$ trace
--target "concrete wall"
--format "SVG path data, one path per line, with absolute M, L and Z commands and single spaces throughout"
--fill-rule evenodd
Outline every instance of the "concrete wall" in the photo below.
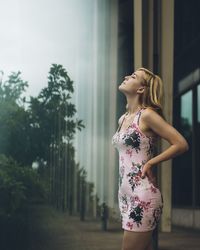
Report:
M 172 211 L 172 219 L 173 225 L 186 227 L 189 228 L 200 229 L 200 210 L 179 208 L 173 208 Z

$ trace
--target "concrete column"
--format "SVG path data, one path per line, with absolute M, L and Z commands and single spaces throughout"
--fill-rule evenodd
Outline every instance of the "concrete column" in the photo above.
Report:
M 142 2 L 142 63 L 143 67 L 145 67 L 153 71 L 153 66 L 154 60 L 153 56 L 154 52 L 154 1 L 152 0 L 144 0 L 140 1 Z M 136 34 L 135 34 L 136 36 L 138 35 Z
M 142 29 L 142 0 L 134 0 L 134 36 L 134 65 L 135 69 L 136 69 L 143 66 L 142 63 Z
M 140 67 L 146 67 L 151 70 L 153 70 L 153 20 L 153 0 L 134 0 L 134 62 L 135 70 Z
M 148 67 L 152 72 L 154 67 L 153 62 L 153 56 L 154 50 L 153 46 L 154 40 L 154 29 L 153 24 L 154 20 L 153 15 L 154 0 L 148 0 L 148 9 L 147 24 L 148 30 L 147 35 L 148 33 L 148 39 L 145 40 L 147 41 L 145 45 L 147 48 L 147 63 Z
M 173 61 L 174 55 L 173 51 L 174 47 L 174 0 L 162 0 L 161 3 L 161 66 L 161 76 L 163 80 L 164 88 L 164 97 L 165 95 L 164 104 L 164 111 L 167 121 L 172 125 L 173 103 Z M 161 220 L 161 232 L 171 232 L 172 212 L 172 203 L 171 199 L 172 185 L 172 178 L 171 174 L 172 160 L 169 160 L 161 163 L 161 190 L 163 194 L 164 202 L 163 214 Z M 161 147 L 163 152 L 166 149 L 170 146 L 167 141 L 161 140 Z

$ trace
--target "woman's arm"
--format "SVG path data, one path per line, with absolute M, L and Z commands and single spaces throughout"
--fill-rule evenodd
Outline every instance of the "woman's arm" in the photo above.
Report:
M 143 122 L 157 134 L 162 138 L 168 141 L 171 145 L 171 146 L 158 155 L 150 159 L 145 165 L 147 165 L 145 169 L 143 174 L 153 165 L 155 165 L 163 161 L 165 161 L 183 153 L 189 149 L 189 145 L 188 144 L 184 137 L 172 126 L 168 123 L 156 112 L 152 110 L 147 108 L 143 114 L 142 118 Z

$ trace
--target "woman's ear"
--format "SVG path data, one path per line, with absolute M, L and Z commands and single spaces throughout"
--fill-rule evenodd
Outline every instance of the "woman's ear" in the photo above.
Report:
M 137 90 L 138 93 L 143 93 L 144 91 L 144 87 L 139 87 Z

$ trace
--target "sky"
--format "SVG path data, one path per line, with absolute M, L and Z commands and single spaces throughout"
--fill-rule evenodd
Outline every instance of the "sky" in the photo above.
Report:
M 65 68 L 68 74 L 73 81 L 78 80 L 77 71 L 81 68 L 85 68 L 85 60 L 81 53 L 89 43 L 86 37 L 88 33 L 88 24 L 91 13 L 92 0 L 16 0 L 0 0 L 1 7 L 0 22 L 1 37 L 0 42 L 0 68 L 4 73 L 3 79 L 6 80 L 8 75 L 13 71 L 22 71 L 21 76 L 23 80 L 28 81 L 29 86 L 27 90 L 26 96 L 36 96 L 43 87 L 47 85 L 47 78 L 48 72 L 52 63 L 62 64 Z

